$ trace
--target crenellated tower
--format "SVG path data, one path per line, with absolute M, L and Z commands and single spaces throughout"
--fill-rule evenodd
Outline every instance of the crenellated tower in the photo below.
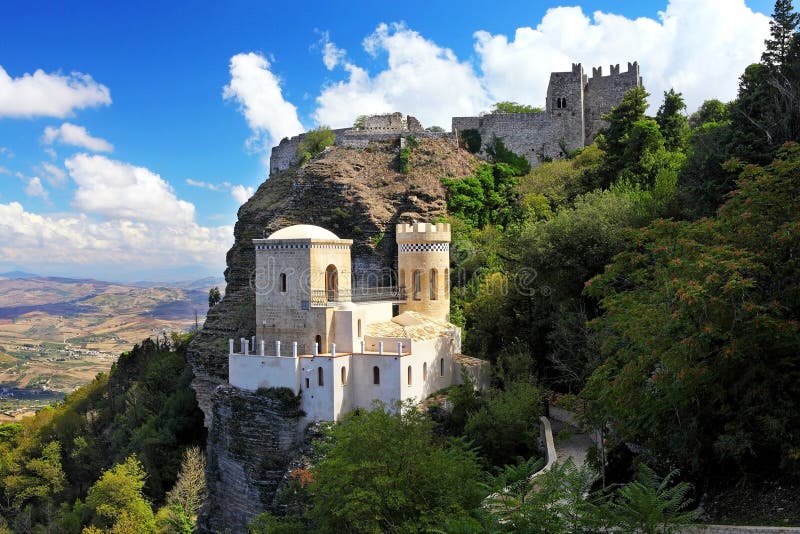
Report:
M 415 223 L 396 225 L 396 239 L 398 247 L 398 275 L 399 287 L 405 290 L 406 298 L 405 302 L 400 304 L 400 312 L 415 311 L 441 321 L 449 321 L 450 308 L 449 277 L 449 246 L 451 239 L 451 228 L 449 223 Z

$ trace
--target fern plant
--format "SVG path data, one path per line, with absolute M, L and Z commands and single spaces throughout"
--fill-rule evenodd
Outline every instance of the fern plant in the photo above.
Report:
M 691 489 L 690 483 L 682 482 L 672 485 L 672 481 L 678 474 L 678 470 L 673 470 L 662 479 L 647 465 L 641 464 L 636 480 L 618 489 L 615 493 L 614 499 L 607 502 L 606 509 L 609 518 L 615 526 L 619 527 L 625 532 L 632 532 L 644 534 L 665 534 L 677 532 L 680 528 L 692 522 L 695 518 L 695 512 L 686 510 L 691 501 L 686 497 Z

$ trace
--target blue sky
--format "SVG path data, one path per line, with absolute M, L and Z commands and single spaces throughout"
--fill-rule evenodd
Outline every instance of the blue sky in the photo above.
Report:
M 88 276 L 115 280 L 178 279 L 221 274 L 238 206 L 266 179 L 269 148 L 281 138 L 321 124 L 348 126 L 358 114 L 400 111 L 449 129 L 449 116 L 475 114 L 501 99 L 542 105 L 549 71 L 568 69 L 572 61 L 591 67 L 638 60 L 655 110 L 662 92 L 670 87 L 683 92 L 691 109 L 707 98 L 733 99 L 739 73 L 760 55 L 773 2 L 764 0 L 589 1 L 570 3 L 521 1 L 395 2 L 50 2 L 9 0 L 0 4 L 0 271 L 20 269 L 51 275 Z

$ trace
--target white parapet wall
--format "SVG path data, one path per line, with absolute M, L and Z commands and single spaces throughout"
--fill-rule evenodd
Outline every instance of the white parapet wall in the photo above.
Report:
M 287 357 L 229 354 L 229 381 L 233 386 L 250 391 L 255 391 L 260 388 L 285 387 L 290 389 L 297 395 L 300 390 L 299 358 Z

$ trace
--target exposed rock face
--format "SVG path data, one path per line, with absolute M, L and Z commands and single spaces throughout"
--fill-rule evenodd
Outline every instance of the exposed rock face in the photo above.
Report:
M 264 502 L 270 502 L 278 486 L 283 480 L 286 467 L 293 457 L 298 439 L 298 404 L 246 392 L 229 385 L 217 387 L 211 399 L 214 424 L 208 438 L 207 456 L 208 472 L 215 478 L 208 481 L 208 499 L 204 515 L 203 527 L 209 532 L 245 532 L 248 521 L 265 509 Z
M 262 399 L 228 386 L 228 339 L 255 336 L 255 295 L 249 284 L 256 265 L 252 239 L 263 237 L 284 226 L 303 223 L 321 226 L 354 241 L 352 252 L 353 272 L 358 284 L 367 279 L 389 283 L 397 255 L 393 226 L 399 222 L 429 221 L 446 214 L 446 202 L 440 181 L 441 177 L 461 177 L 471 174 L 480 161 L 465 151 L 459 150 L 450 139 L 420 139 L 420 145 L 411 152 L 409 175 L 397 171 L 398 141 L 372 143 L 365 149 L 332 147 L 302 168 L 292 168 L 271 176 L 239 210 L 234 232 L 235 242 L 227 255 L 225 298 L 209 312 L 203 328 L 190 345 L 188 355 L 196 377 L 193 385 L 209 431 L 207 480 L 209 499 L 201 520 L 203 528 L 221 532 L 220 524 L 234 532 L 243 532 L 242 519 L 270 507 L 275 480 L 280 479 L 291 458 L 292 441 L 302 441 L 302 429 L 297 429 L 297 415 L 265 407 Z M 232 443 L 228 438 L 237 419 L 233 405 L 249 420 L 239 428 L 249 436 Z M 269 474 L 257 466 L 270 464 Z M 237 448 L 233 454 L 229 449 L 232 444 Z

